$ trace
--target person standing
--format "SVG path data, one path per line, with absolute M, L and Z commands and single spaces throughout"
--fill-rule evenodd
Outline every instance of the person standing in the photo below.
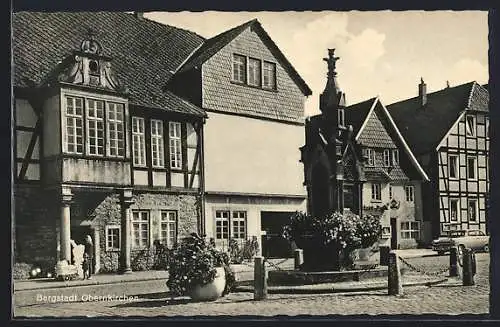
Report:
M 84 260 L 84 277 L 85 279 L 85 274 L 89 280 L 93 277 L 91 277 L 93 273 L 93 256 L 94 248 L 92 239 L 90 235 L 87 235 L 86 237 L 84 255 L 85 259 Z

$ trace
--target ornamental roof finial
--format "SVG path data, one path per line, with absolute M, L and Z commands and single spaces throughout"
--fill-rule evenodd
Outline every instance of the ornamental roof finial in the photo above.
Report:
M 334 52 L 335 54 L 335 49 L 328 49 L 328 58 L 323 58 L 323 60 L 327 62 L 328 66 L 328 76 L 335 76 L 337 75 L 336 68 L 336 62 L 341 58 L 339 57 L 335 57 Z

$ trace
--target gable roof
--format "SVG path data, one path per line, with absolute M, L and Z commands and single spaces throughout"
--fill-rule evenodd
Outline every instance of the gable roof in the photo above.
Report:
M 254 29 L 277 58 L 288 73 L 301 90 L 304 95 L 308 96 L 312 94 L 312 91 L 278 47 L 261 25 L 257 19 L 252 20 L 244 23 L 207 40 L 195 51 L 190 56 L 176 71 L 180 73 L 190 70 L 202 64 L 209 59 L 238 36 L 245 30 L 250 27 Z
M 345 110 L 346 124 L 353 126 L 353 131 L 355 136 L 355 140 L 357 141 L 365 128 L 372 114 L 377 107 L 381 108 L 380 113 L 386 118 L 389 125 L 392 130 L 401 144 L 410 161 L 424 180 L 429 182 L 429 179 L 426 173 L 423 169 L 405 140 L 387 109 L 383 104 L 378 97 L 376 97 L 351 106 L 348 106 Z M 376 134 L 373 138 L 377 139 L 379 138 Z M 381 148 L 386 144 L 380 144 Z
M 466 109 L 470 110 L 488 112 L 488 107 L 489 95 L 487 90 L 476 82 L 471 82 L 457 86 L 446 88 L 439 91 L 427 94 L 427 103 L 425 107 L 421 107 L 419 98 L 416 97 L 392 104 L 387 107 L 399 129 L 416 155 L 421 155 L 435 150 L 436 148 L 460 116 Z
M 155 108 L 197 116 L 206 116 L 205 112 L 197 106 L 182 99 L 173 93 L 162 89 L 166 80 L 170 79 L 174 71 L 204 40 L 201 36 L 189 31 L 162 24 L 143 18 L 139 19 L 132 14 L 116 12 L 18 12 L 13 14 L 13 42 L 14 86 L 19 87 L 27 87 L 40 86 L 62 60 L 79 48 L 81 42 L 87 37 L 89 28 L 97 32 L 96 39 L 102 46 L 103 54 L 112 58 L 112 67 L 117 77 L 129 90 L 129 104 L 150 108 Z

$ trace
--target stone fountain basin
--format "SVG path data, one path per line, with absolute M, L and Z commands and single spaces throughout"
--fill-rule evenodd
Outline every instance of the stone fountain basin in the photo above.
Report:
M 378 277 L 384 277 L 388 275 L 388 270 L 387 266 L 379 266 L 372 269 L 363 269 L 343 271 L 327 271 L 311 272 L 296 270 L 280 270 L 268 271 L 268 285 L 308 285 L 326 283 L 334 283 L 352 281 L 359 281 L 366 280 Z M 401 274 L 404 274 L 404 268 L 401 268 Z

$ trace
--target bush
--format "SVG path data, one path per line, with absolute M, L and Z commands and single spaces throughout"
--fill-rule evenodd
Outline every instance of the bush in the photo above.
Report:
M 308 256 L 316 256 L 314 265 L 321 264 L 321 261 L 334 260 L 338 260 L 338 266 L 334 264 L 333 266 L 340 269 L 344 268 L 348 269 L 353 267 L 353 251 L 359 248 L 371 246 L 378 241 L 382 231 L 382 228 L 378 217 L 367 215 L 361 218 L 359 216 L 349 212 L 343 214 L 336 212 L 320 217 L 316 217 L 300 212 L 296 212 L 291 217 L 288 225 L 284 226 L 283 232 L 283 236 L 291 242 L 295 242 L 298 247 L 308 251 Z M 308 260 L 306 253 L 304 253 L 304 261 Z M 327 252 L 323 253 L 325 251 L 334 251 L 331 255 Z
M 15 263 L 13 267 L 12 274 L 14 280 L 19 280 L 28 279 L 30 278 L 30 274 L 33 267 L 31 264 L 25 263 Z
M 243 243 L 241 247 L 239 243 L 234 239 L 229 240 L 228 251 L 229 249 L 230 262 L 234 264 L 241 264 L 245 260 L 251 260 L 259 251 L 259 245 L 257 239 L 254 235 L 251 239 L 246 239 Z
M 180 296 L 189 294 L 192 289 L 199 285 L 205 285 L 213 281 L 216 275 L 216 267 L 224 267 L 226 275 L 226 285 L 223 294 L 223 296 L 229 293 L 235 285 L 235 276 L 229 266 L 230 262 L 229 255 L 216 249 L 202 238 L 196 235 L 192 235 L 184 240 L 173 249 L 171 259 L 169 263 L 169 277 L 167 283 L 168 288 L 172 293 Z
M 359 217 L 356 227 L 356 236 L 360 239 L 362 248 L 366 248 L 370 247 L 377 242 L 378 242 L 382 234 L 382 226 L 380 222 L 380 218 L 376 216 L 370 215 L 366 215 L 360 218 Z

